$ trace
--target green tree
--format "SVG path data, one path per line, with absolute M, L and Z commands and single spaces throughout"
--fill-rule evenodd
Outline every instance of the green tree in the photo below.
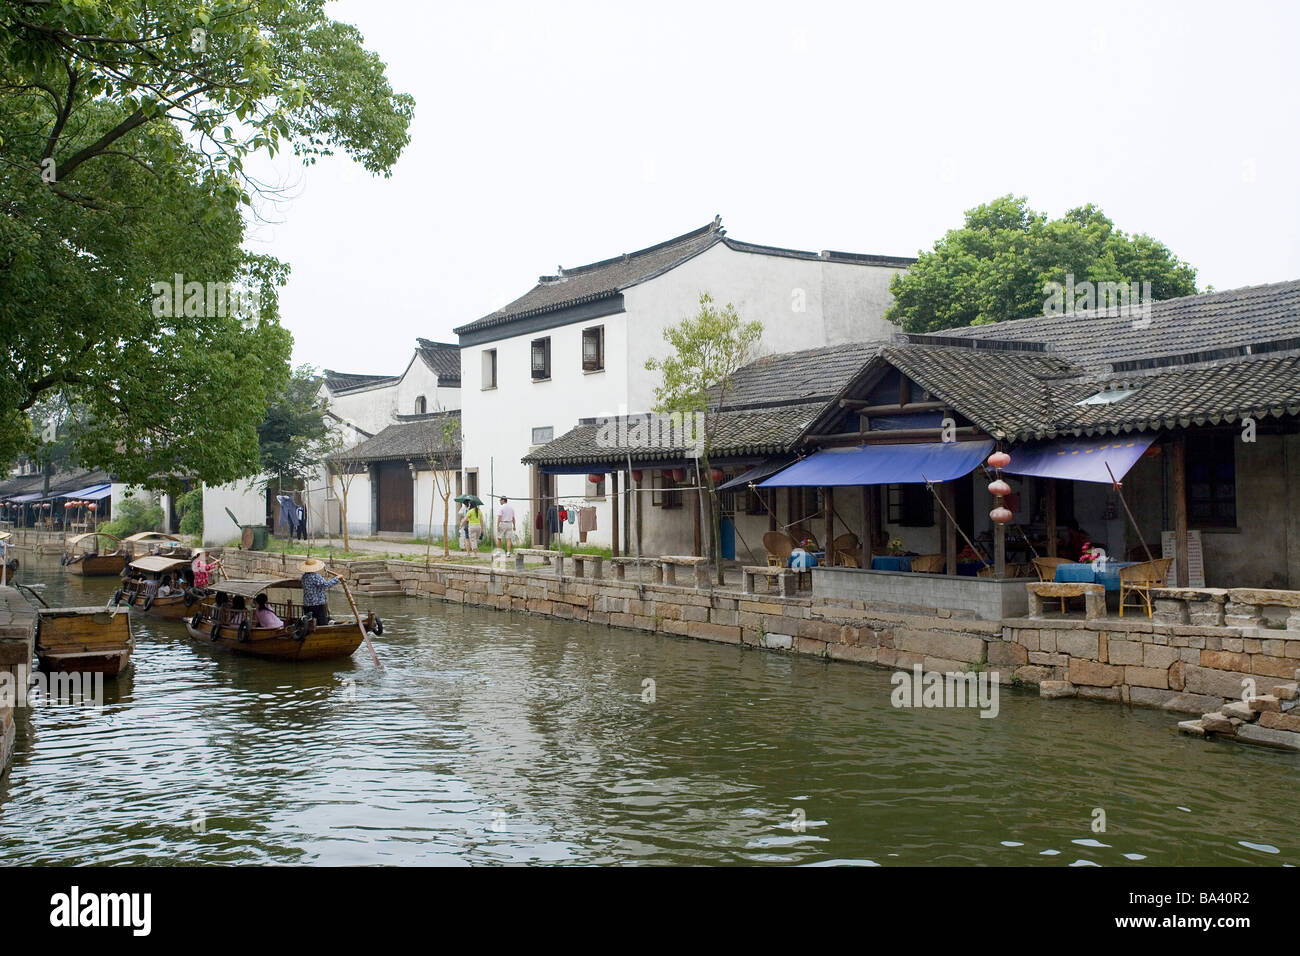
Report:
M 390 89 L 381 60 L 364 48 L 358 31 L 324 16 L 324 0 L 189 3 L 182 0 L 0 0 L 0 339 L 0 459 L 30 444 L 27 413 L 50 392 L 61 392 L 88 414 L 71 435 L 77 456 L 134 483 L 171 486 L 183 476 L 219 483 L 254 473 L 259 460 L 255 426 L 288 379 L 289 333 L 277 324 L 277 289 L 286 281 L 287 267 L 272 258 L 243 251 L 244 210 L 260 187 L 243 172 L 247 155 L 290 147 L 306 164 L 340 149 L 372 173 L 387 175 L 407 141 L 414 102 Z M 257 315 L 210 307 L 161 310 L 159 286 L 176 276 L 257 296 Z
M 644 365 L 647 370 L 661 372 L 662 382 L 655 389 L 656 411 L 694 416 L 703 424 L 699 447 L 699 471 L 707 489 L 711 524 L 710 551 L 717 583 L 722 584 L 720 544 L 720 509 L 710 461 L 721 407 L 731 389 L 732 375 L 752 359 L 762 334 L 762 325 L 759 321 L 742 322 L 731 302 L 719 310 L 707 292 L 699 295 L 699 313 L 663 330 L 663 334 L 673 353 L 663 358 L 649 358 Z
M 1051 282 L 1064 284 L 1072 274 L 1075 282 L 1151 283 L 1151 298 L 1158 300 L 1196 293 L 1196 270 L 1173 255 L 1167 247 L 1146 234 L 1130 235 L 1119 230 L 1098 208 L 1088 203 L 1053 221 L 1029 208 L 1027 198 L 1007 195 L 967 211 L 963 228 L 951 230 L 905 272 L 895 275 L 890 286 L 895 300 L 885 316 L 907 331 L 921 333 L 1043 314 L 1047 293 L 1044 287 Z
M 314 368 L 303 364 L 295 369 L 286 385 L 266 412 L 264 421 L 257 427 L 260 467 L 270 480 L 293 483 L 308 479 L 316 470 L 330 438 L 325 401 L 320 394 L 320 380 Z
M 179 518 L 179 532 L 184 535 L 199 536 L 201 541 L 203 530 L 203 490 L 201 486 L 177 496 L 175 505 Z
M 99 526 L 98 530 L 122 538 L 139 532 L 160 530 L 164 519 L 162 508 L 150 497 L 146 500 L 142 500 L 133 493 L 127 493 L 114 511 L 114 519 Z

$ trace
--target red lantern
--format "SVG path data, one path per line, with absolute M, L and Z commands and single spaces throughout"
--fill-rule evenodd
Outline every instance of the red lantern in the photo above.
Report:
M 1006 467 L 1011 463 L 1011 458 L 1006 452 L 998 451 L 990 455 L 987 460 L 989 467 L 996 469 L 1001 469 Z
M 1008 483 L 1001 479 L 997 479 L 989 484 L 988 489 L 990 494 L 996 496 L 1005 496 L 1011 494 L 1011 489 Z
M 669 471 L 670 476 L 674 482 L 681 482 L 685 480 L 685 469 L 679 468 L 674 468 Z
M 990 519 L 997 524 L 1006 524 L 1012 520 L 1013 514 L 1010 510 L 1004 507 L 998 507 L 990 510 Z
M 631 476 L 634 481 L 639 484 L 642 480 L 643 474 L 641 470 L 637 469 L 631 471 Z
M 88 510 L 92 511 L 92 512 L 97 510 L 97 505 L 93 503 L 92 503 L 87 506 Z
M 712 480 L 716 485 L 722 482 L 725 476 L 723 470 L 714 467 L 711 471 L 711 476 Z
M 599 484 L 604 481 L 604 473 L 591 473 L 586 476 L 588 481 L 594 484 Z

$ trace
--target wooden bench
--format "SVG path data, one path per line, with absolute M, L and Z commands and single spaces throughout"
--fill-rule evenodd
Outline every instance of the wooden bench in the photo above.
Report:
M 592 566 L 592 579 L 602 579 L 604 556 L 575 553 L 569 556 L 574 563 L 574 577 L 583 579 L 585 566 Z
M 1071 597 L 1085 597 L 1085 618 L 1089 620 L 1103 619 L 1106 614 L 1105 589 L 1102 584 L 1077 582 L 1034 582 L 1026 584 L 1028 599 L 1028 616 L 1032 618 L 1043 618 L 1043 599 L 1060 599 L 1064 613 L 1064 600 Z
M 792 597 L 796 572 L 787 568 L 767 566 L 746 566 L 741 568 L 742 574 L 742 593 L 751 594 L 756 593 L 755 588 L 756 578 L 762 576 L 765 580 L 766 590 L 771 592 L 774 578 L 776 578 L 780 593 L 784 597 Z
M 629 567 L 636 568 L 647 568 L 652 571 L 654 583 L 658 584 L 662 583 L 662 567 L 656 559 L 647 558 L 628 557 L 614 557 L 609 560 L 614 573 L 614 577 L 618 580 L 626 580 L 626 572 Z
M 708 578 L 708 558 L 704 557 L 677 555 L 663 555 L 656 559 L 661 569 L 663 584 L 671 586 L 676 586 L 676 568 L 681 567 L 693 569 L 695 576 L 695 586 L 700 589 L 709 589 L 710 585 Z
M 533 556 L 540 557 L 551 562 L 555 570 L 557 576 L 563 576 L 564 552 L 542 549 L 518 548 L 514 550 L 515 570 L 521 573 L 524 569 L 524 556 Z

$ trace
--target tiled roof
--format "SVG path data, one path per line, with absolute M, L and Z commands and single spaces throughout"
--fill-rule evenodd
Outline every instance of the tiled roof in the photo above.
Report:
M 455 329 L 460 334 L 499 325 L 507 321 L 612 296 L 624 289 L 673 267 L 707 249 L 721 240 L 721 224 L 716 220 L 708 225 L 653 246 L 606 260 L 562 270 L 556 276 L 543 276 L 532 290 L 500 309 L 476 321 Z
M 394 383 L 400 380 L 397 376 L 372 375 L 343 373 L 325 369 L 323 375 L 326 386 L 331 392 L 338 393 L 354 389 L 368 387 L 377 385 Z
M 726 236 L 719 216 L 712 223 L 664 242 L 631 253 L 577 267 L 560 269 L 552 276 L 543 276 L 532 290 L 495 312 L 454 330 L 458 335 L 489 328 L 512 320 L 612 297 L 625 289 L 665 272 L 721 242 L 734 251 L 762 255 L 870 266 L 905 268 L 915 263 L 915 258 L 860 254 L 834 251 L 813 252 L 742 242 Z
M 657 461 L 693 457 L 694 443 L 684 441 L 642 442 L 636 440 L 635 424 L 640 418 L 649 421 L 648 434 L 679 437 L 682 431 L 670 427 L 671 419 L 661 415 L 625 417 L 633 425 L 626 429 L 602 424 L 580 425 L 523 458 L 524 463 L 544 465 L 581 465 L 626 461 L 629 453 L 633 462 Z M 716 460 L 779 453 L 789 448 L 820 409 L 822 402 L 771 408 L 720 412 L 714 425 L 711 456 Z
M 945 331 L 937 335 L 1009 341 L 1036 341 L 1048 343 L 1057 356 L 1094 369 L 1116 363 L 1189 353 L 1202 353 L 1300 337 L 1300 280 L 1283 282 L 1152 302 L 1149 313 L 1125 313 L 1119 309 L 1075 312 L 1056 316 L 1042 316 Z
M 329 456 L 331 460 L 349 462 L 367 462 L 393 460 L 410 460 L 422 464 L 427 460 L 431 446 L 435 449 L 440 446 L 444 420 L 451 419 L 456 425 L 458 450 L 454 467 L 459 468 L 460 414 L 459 409 L 443 412 L 431 413 L 417 420 L 389 425 L 373 437 L 353 447 Z
M 59 471 L 51 476 L 49 494 L 53 496 L 99 484 L 108 484 L 112 482 L 112 478 L 107 472 L 97 469 L 76 468 L 68 471 Z M 0 496 L 8 496 L 41 492 L 44 487 L 44 477 L 40 474 L 11 477 L 0 483 Z
M 882 349 L 880 343 L 854 343 L 766 356 L 757 359 L 735 373 L 723 404 L 728 408 L 740 408 L 794 402 L 829 401 Z
M 440 386 L 459 386 L 461 379 L 460 345 L 455 343 L 441 343 L 422 338 L 417 338 L 417 350 L 420 356 L 436 374 Z

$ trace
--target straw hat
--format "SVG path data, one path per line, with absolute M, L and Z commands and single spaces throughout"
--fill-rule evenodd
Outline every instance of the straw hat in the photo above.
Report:
M 11 533 L 6 531 L 0 533 L 0 541 L 6 540 L 11 537 Z
M 299 565 L 299 570 L 305 573 L 315 572 L 319 572 L 325 569 L 325 563 L 315 558 L 310 558 Z

